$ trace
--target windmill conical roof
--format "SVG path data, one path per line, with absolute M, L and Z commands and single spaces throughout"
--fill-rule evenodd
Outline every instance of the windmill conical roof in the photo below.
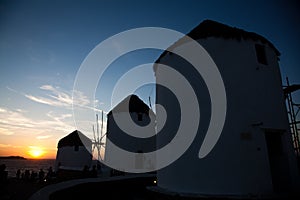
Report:
M 86 136 L 84 134 L 77 130 L 76 130 L 59 140 L 58 144 L 58 148 L 60 148 L 66 146 L 84 146 L 86 144 L 91 145 L 92 141 Z

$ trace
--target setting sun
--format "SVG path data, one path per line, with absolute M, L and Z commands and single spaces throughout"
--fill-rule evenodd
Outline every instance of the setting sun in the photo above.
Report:
M 33 158 L 39 158 L 45 153 L 42 149 L 42 148 L 34 146 L 30 146 L 30 150 L 28 151 L 29 155 Z

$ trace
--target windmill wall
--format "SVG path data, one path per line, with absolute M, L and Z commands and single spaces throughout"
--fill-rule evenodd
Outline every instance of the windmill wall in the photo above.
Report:
M 188 150 L 174 163 L 158 171 L 158 186 L 166 190 L 179 193 L 198 194 L 218 196 L 246 196 L 250 195 L 259 196 L 289 193 L 296 189 L 298 185 L 298 174 L 296 161 L 291 138 L 282 88 L 281 76 L 278 61 L 278 51 L 269 43 L 252 33 L 246 37 L 237 38 L 240 34 L 229 28 L 229 31 L 223 31 L 230 36 L 222 37 L 222 32 L 217 35 L 206 35 L 196 39 L 207 51 L 218 67 L 224 82 L 227 98 L 227 114 L 225 124 L 221 136 L 212 151 L 205 157 L 201 159 L 197 156 L 208 127 L 211 106 L 208 91 L 204 81 L 195 72 L 190 64 L 174 54 L 164 53 L 157 62 L 170 66 L 180 72 L 189 80 L 197 95 L 200 104 L 201 118 L 196 138 Z M 165 107 L 168 116 L 179 116 L 177 100 L 164 89 L 157 86 L 156 103 Z M 175 125 L 164 128 L 159 134 L 157 143 L 162 143 L 169 140 L 173 135 Z M 156 66 L 154 68 L 157 82 L 169 75 Z M 182 43 L 170 48 L 182 48 L 187 44 Z M 256 46 L 264 50 L 264 58 L 258 58 L 262 56 Z M 166 120 L 172 120 L 173 124 L 180 123 L 171 117 Z M 213 32 L 221 30 L 213 27 Z M 229 35 L 231 30 L 237 35 Z M 157 116 L 161 115 L 157 111 Z M 193 37 L 198 36 L 194 33 Z

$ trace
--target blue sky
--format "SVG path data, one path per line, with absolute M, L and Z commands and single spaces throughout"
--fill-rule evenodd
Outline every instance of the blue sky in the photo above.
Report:
M 102 41 L 115 34 L 129 29 L 148 26 L 163 27 L 187 33 L 205 19 L 211 19 L 249 31 L 255 32 L 265 37 L 273 43 L 281 53 L 280 66 L 283 78 L 289 75 L 290 83 L 300 83 L 300 67 L 299 63 L 300 29 L 299 4 L 295 1 L 225 1 L 172 1 L 115 1 L 90 1 L 67 0 L 57 1 L 30 1 L 0 0 L 0 121 L 0 155 L 8 155 L 8 148 L 19 149 L 32 148 L 40 146 L 44 147 L 45 157 L 53 157 L 58 139 L 75 129 L 72 116 L 71 99 L 73 85 L 76 74 L 81 64 L 90 51 Z M 132 65 L 154 62 L 159 55 L 160 51 L 144 51 L 144 54 L 134 53 L 115 62 L 106 79 L 107 86 L 102 86 L 97 96 L 97 108 L 107 112 L 110 108 L 110 103 L 106 93 L 110 91 L 114 80 L 122 73 L 122 69 L 126 71 Z M 137 92 L 147 102 L 149 94 L 153 97 L 152 86 L 147 86 Z M 84 99 L 84 94 L 77 93 L 82 99 L 83 104 L 93 104 L 88 99 Z

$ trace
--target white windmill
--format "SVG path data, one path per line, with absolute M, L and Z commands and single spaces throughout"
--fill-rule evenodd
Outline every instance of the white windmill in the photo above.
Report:
M 98 114 L 96 114 L 96 131 L 94 125 L 92 126 L 93 130 L 93 134 L 94 138 L 92 141 L 92 146 L 93 144 L 92 151 L 93 155 L 97 154 L 97 160 L 99 161 L 104 159 L 101 156 L 101 150 L 102 148 L 105 149 L 105 142 L 104 144 L 103 140 L 106 135 L 106 133 L 103 133 L 103 110 L 102 112 L 101 121 L 101 125 L 100 134 L 99 131 L 99 125 Z M 97 151 L 96 152 L 96 153 L 93 152 Z

